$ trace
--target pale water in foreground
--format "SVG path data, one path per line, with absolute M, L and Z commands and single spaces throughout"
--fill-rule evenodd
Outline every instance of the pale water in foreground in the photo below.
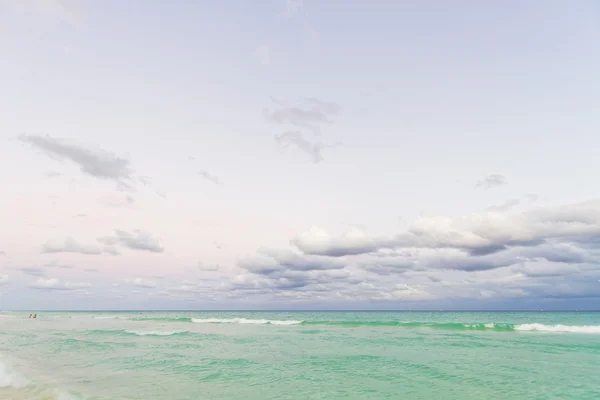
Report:
M 600 313 L 536 313 L 310 312 L 222 312 L 38 313 L 38 319 L 27 319 L 28 313 L 0 313 L 0 399 L 132 399 L 212 399 L 485 399 L 600 399 Z

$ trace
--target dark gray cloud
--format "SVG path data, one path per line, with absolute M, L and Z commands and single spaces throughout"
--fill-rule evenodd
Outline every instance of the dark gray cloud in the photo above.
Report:
M 240 261 L 238 265 L 243 272 L 230 281 L 230 298 L 244 299 L 249 296 L 266 301 L 332 301 L 347 302 L 358 301 L 409 302 L 462 301 L 482 301 L 569 298 L 598 295 L 600 276 L 600 201 L 594 201 L 561 206 L 541 207 L 515 213 L 487 211 L 456 218 L 429 217 L 417 220 L 407 232 L 390 238 L 371 237 L 357 228 L 340 237 L 333 237 L 315 228 L 292 239 L 291 244 L 301 252 L 261 250 L 257 257 Z
M 81 244 L 71 237 L 66 237 L 66 238 L 50 240 L 43 245 L 42 249 L 42 253 L 74 253 L 90 255 L 97 255 L 105 253 L 116 255 L 118 253 L 114 247 L 108 246 L 102 246 Z
M 217 185 L 218 185 L 221 183 L 219 178 L 216 176 L 211 174 L 207 171 L 203 170 L 200 170 L 198 174 L 205 179 Z
M 504 175 L 496 174 L 488 175 L 481 180 L 476 183 L 476 188 L 485 189 L 489 189 L 494 187 L 501 186 L 507 184 L 507 179 Z
M 100 179 L 114 181 L 119 189 L 133 189 L 133 170 L 128 159 L 120 157 L 108 152 L 100 150 L 92 150 L 48 136 L 28 135 L 19 135 L 20 140 L 27 143 L 44 152 L 53 158 L 61 161 L 66 160 L 70 161 L 78 166 L 84 174 Z
M 344 268 L 344 263 L 338 260 L 327 257 L 309 255 L 297 254 L 290 251 L 283 251 L 262 249 L 260 252 L 260 257 L 243 260 L 239 263 L 241 267 L 255 273 L 262 274 L 267 274 L 278 271 L 285 270 L 307 271 L 318 270 L 325 270 L 340 269 Z
M 294 290 L 313 285 L 326 283 L 338 280 L 346 280 L 349 276 L 349 272 L 344 269 L 344 263 L 339 260 L 326 257 L 301 255 L 288 251 L 263 250 L 258 257 L 241 260 L 237 265 L 248 272 L 237 276 L 232 282 L 234 288 L 239 290 L 244 289 L 261 289 Z
M 136 229 L 131 233 L 117 229 L 114 236 L 107 236 L 96 239 L 101 243 L 107 246 L 121 246 L 133 250 L 146 251 L 156 253 L 162 253 L 165 249 L 160 245 L 159 241 L 150 234 L 146 232 Z

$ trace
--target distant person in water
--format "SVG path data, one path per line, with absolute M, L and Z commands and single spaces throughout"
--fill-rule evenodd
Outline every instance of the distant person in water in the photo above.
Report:
M 29 317 L 27 318 L 32 318 L 33 314 L 29 314 Z
M 35 318 L 33 319 L 37 318 L 37 314 L 34 313 L 32 318 Z

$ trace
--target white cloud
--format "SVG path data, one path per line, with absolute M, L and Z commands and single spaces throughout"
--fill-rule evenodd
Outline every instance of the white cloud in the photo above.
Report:
M 371 252 L 376 250 L 382 247 L 382 240 L 376 240 L 371 238 L 363 231 L 357 228 L 352 228 L 343 236 L 338 238 L 332 237 L 325 231 L 317 227 L 312 227 L 309 231 L 300 234 L 291 240 L 292 244 L 305 253 L 330 256 L 360 254 Z

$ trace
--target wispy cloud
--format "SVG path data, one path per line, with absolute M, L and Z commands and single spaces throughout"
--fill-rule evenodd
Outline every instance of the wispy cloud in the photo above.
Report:
M 111 246 L 103 246 L 82 244 L 70 237 L 48 240 L 42 247 L 42 253 L 74 253 L 90 255 L 97 255 L 105 253 L 116 255 L 118 254 L 117 250 Z
M 48 136 L 24 135 L 20 135 L 19 139 L 24 142 L 28 143 L 57 160 L 67 160 L 79 166 L 81 171 L 85 174 L 98 179 L 109 180 L 115 182 L 120 189 L 133 189 L 133 175 L 134 171 L 131 166 L 130 161 L 127 159 L 102 150 L 91 150 L 76 144 L 71 143 Z
M 280 135 L 276 135 L 275 138 L 276 142 L 282 147 L 286 147 L 290 145 L 294 145 L 302 151 L 308 154 L 313 162 L 316 163 L 323 161 L 322 150 L 324 146 L 320 142 L 312 143 L 305 139 L 300 132 L 295 132 L 286 132 Z
M 313 98 L 307 98 L 302 105 L 298 105 L 294 106 L 286 104 L 281 101 L 272 99 L 277 104 L 278 108 L 272 111 L 264 110 L 264 115 L 266 119 L 274 123 L 281 124 L 289 124 L 299 128 L 306 129 L 310 131 L 317 136 L 321 134 L 321 125 L 333 123 L 331 117 L 339 114 L 340 108 L 338 104 L 326 102 Z
M 205 179 L 217 185 L 218 185 L 221 183 L 219 178 L 216 176 L 211 174 L 207 171 L 203 170 L 200 170 L 198 174 Z
M 485 189 L 489 189 L 495 187 L 501 186 L 507 184 L 507 179 L 504 175 L 496 174 L 488 175 L 481 180 L 477 181 L 476 188 Z
M 138 277 L 130 280 L 126 280 L 125 283 L 132 286 L 143 288 L 155 288 L 159 285 L 154 281 Z
M 28 286 L 31 288 L 42 290 L 57 290 L 72 291 L 90 288 L 92 285 L 87 282 L 72 282 L 68 281 L 63 283 L 57 278 L 40 278 Z
M 160 245 L 159 241 L 150 234 L 146 232 L 136 229 L 131 233 L 119 229 L 115 230 L 115 235 L 98 238 L 98 241 L 108 246 L 121 246 L 133 250 L 146 251 L 156 253 L 162 253 L 165 249 Z
M 334 103 L 325 102 L 315 98 L 307 98 L 301 105 L 291 106 L 277 100 L 273 100 L 279 107 L 272 111 L 264 110 L 264 115 L 267 120 L 277 124 L 287 124 L 311 132 L 313 136 L 317 137 L 321 135 L 321 126 L 324 124 L 333 124 L 331 117 L 337 115 L 340 111 L 340 106 Z M 334 147 L 341 145 L 341 143 L 337 143 L 332 145 L 323 143 L 319 140 L 312 141 L 306 138 L 301 130 L 289 130 L 275 136 L 275 140 L 280 146 L 285 147 L 292 145 L 309 155 L 312 161 L 316 163 L 323 161 L 322 149 Z

